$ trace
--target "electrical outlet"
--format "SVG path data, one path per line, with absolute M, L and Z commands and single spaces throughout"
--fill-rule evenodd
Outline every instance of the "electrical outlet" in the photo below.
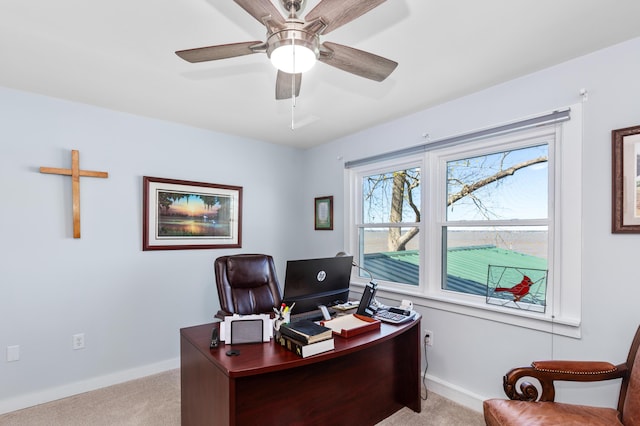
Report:
M 429 346 L 432 346 L 433 344 L 433 332 L 428 330 L 426 331 L 425 332 L 424 343 Z
M 79 334 L 74 334 L 72 337 L 72 346 L 74 350 L 83 349 L 85 346 L 85 337 L 84 333 L 77 333 Z
M 7 349 L 7 362 L 11 362 L 18 361 L 20 357 L 20 346 L 18 345 L 14 345 L 12 346 L 8 346 Z

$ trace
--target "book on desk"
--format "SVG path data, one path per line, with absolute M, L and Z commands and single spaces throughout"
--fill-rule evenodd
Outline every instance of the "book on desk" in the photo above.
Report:
M 281 334 L 278 340 L 281 345 L 288 350 L 295 353 L 303 358 L 325 352 L 330 351 L 335 349 L 334 343 L 334 339 L 330 338 L 315 342 L 316 343 L 305 344 L 286 335 Z
M 304 344 L 309 344 L 332 338 L 332 329 L 321 325 L 309 320 L 300 320 L 295 322 L 282 324 L 280 327 L 280 333 Z

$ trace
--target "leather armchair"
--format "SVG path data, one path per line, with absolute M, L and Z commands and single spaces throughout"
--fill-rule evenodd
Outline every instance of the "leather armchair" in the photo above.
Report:
M 214 265 L 217 289 L 221 308 L 215 316 L 219 318 L 234 314 L 244 315 L 262 313 L 273 313 L 273 308 L 281 306 L 281 293 L 273 259 L 271 256 L 260 254 L 238 254 L 240 255 L 223 256 L 216 259 Z
M 640 360 L 636 355 L 640 346 L 640 326 L 635 334 L 626 363 L 615 365 L 607 362 L 585 361 L 539 361 L 532 363 L 531 367 L 516 368 L 508 372 L 503 379 L 504 391 L 511 400 L 493 399 L 483 402 L 485 423 L 490 426 L 509 425 L 613 425 L 640 426 L 640 366 L 635 366 Z M 570 404 L 555 402 L 555 381 L 590 382 L 622 378 L 617 409 Z M 530 382 L 529 378 L 535 379 L 541 387 L 541 392 Z M 525 379 L 517 389 L 517 384 L 521 379 Z

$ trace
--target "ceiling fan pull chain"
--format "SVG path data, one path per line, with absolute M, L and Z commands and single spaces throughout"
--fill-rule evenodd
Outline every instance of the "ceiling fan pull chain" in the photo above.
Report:
M 292 91 L 291 116 L 291 130 L 295 130 L 295 123 L 294 125 L 295 115 L 296 100 L 295 91 L 295 74 L 292 74 Z
M 295 58 L 296 53 L 295 46 L 295 38 L 292 34 L 292 50 L 293 72 L 291 75 L 291 88 L 292 86 L 291 94 L 292 98 L 291 115 L 291 130 L 294 130 L 295 126 L 295 109 L 296 105 L 295 84 L 296 73 L 295 64 L 296 63 Z

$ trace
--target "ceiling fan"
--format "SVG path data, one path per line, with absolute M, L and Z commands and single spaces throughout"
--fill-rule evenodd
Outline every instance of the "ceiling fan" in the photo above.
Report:
M 305 7 L 307 0 L 279 0 L 288 17 L 284 18 L 270 0 L 233 0 L 242 8 L 265 26 L 267 30 L 266 41 L 250 41 L 183 50 L 175 52 L 178 56 L 187 61 L 193 63 L 223 59 L 258 53 L 266 53 L 278 70 L 276 81 L 276 99 L 287 99 L 299 95 L 302 73 L 309 69 L 317 60 L 347 72 L 376 81 L 382 81 L 392 73 L 397 66 L 397 62 L 360 50 L 339 44 L 327 42 L 320 43 L 319 38 L 366 13 L 386 0 L 321 0 L 302 20 L 297 16 Z

